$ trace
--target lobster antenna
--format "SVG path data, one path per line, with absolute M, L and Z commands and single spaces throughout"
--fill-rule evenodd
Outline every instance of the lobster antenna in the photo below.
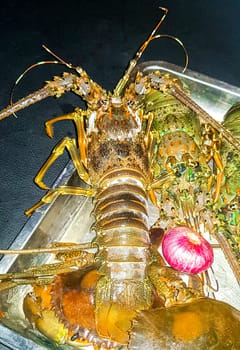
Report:
M 16 80 L 11 90 L 9 101 L 9 105 L 12 106 L 13 104 L 13 97 L 16 87 L 22 79 L 29 71 L 38 66 L 46 64 L 60 64 L 60 62 L 56 61 L 40 61 L 28 67 Z M 15 114 L 14 112 L 12 113 L 15 118 L 17 118 L 16 112 Z
M 42 47 L 51 55 L 55 58 L 56 58 L 56 60 L 50 61 L 51 60 L 36 62 L 38 63 L 33 64 L 26 69 L 16 80 L 11 90 L 9 102 L 10 106 L 14 105 L 13 104 L 13 97 L 16 87 L 22 79 L 29 71 L 38 66 L 48 64 L 61 64 L 66 66 L 71 69 L 77 69 L 70 63 L 68 63 L 58 56 L 45 45 L 43 43 Z M 17 115 L 13 112 L 14 117 L 17 118 Z
M 114 91 L 114 96 L 119 96 L 123 90 L 129 79 L 130 75 L 141 57 L 143 53 L 148 46 L 151 41 L 157 39 L 165 37 L 165 38 L 169 38 L 175 41 L 184 49 L 185 57 L 185 65 L 183 71 L 184 73 L 186 69 L 188 64 L 188 56 L 187 51 L 184 45 L 181 41 L 181 40 L 173 36 L 169 35 L 155 35 L 155 34 L 158 30 L 165 19 L 168 13 L 168 9 L 164 7 L 159 7 L 164 13 L 151 33 L 144 43 L 142 44 L 132 60 L 130 62 L 128 67 L 123 76 L 118 83 Z
M 28 255 L 33 254 L 56 253 L 62 252 L 65 253 L 78 250 L 92 249 L 96 249 L 96 245 L 86 242 L 88 243 L 76 244 L 68 246 L 57 247 L 43 248 L 29 249 L 13 250 L 9 249 L 5 250 L 0 250 L 0 254 L 3 255 Z
M 42 45 L 43 49 L 44 49 L 51 55 L 55 58 L 57 59 L 58 63 L 62 64 L 66 66 L 71 69 L 76 68 L 70 63 L 68 63 L 57 55 L 52 51 L 45 45 L 44 44 Z
M 152 40 L 162 38 L 167 38 L 173 40 L 179 44 L 182 48 L 184 52 L 185 58 L 185 64 L 182 70 L 182 73 L 186 73 L 185 72 L 188 66 L 189 60 L 189 58 L 187 50 L 185 46 L 182 41 L 178 38 L 174 36 L 166 34 L 160 34 L 153 37 Z
M 163 7 L 159 7 L 164 13 L 162 17 L 159 21 L 155 27 L 152 32 L 147 39 L 141 46 L 140 48 L 135 55 L 136 64 L 141 57 L 143 53 L 149 44 L 151 40 L 153 40 L 155 34 L 160 27 L 163 22 L 165 19 L 168 13 L 168 9 Z

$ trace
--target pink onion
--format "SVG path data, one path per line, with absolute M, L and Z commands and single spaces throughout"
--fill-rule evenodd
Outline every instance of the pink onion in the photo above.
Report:
M 162 242 L 162 252 L 165 259 L 168 264 L 174 268 L 180 271 L 188 273 L 194 273 L 196 274 L 206 270 L 212 265 L 214 257 L 212 248 L 208 241 L 195 231 L 188 227 L 182 226 L 178 226 L 171 229 L 164 235 Z

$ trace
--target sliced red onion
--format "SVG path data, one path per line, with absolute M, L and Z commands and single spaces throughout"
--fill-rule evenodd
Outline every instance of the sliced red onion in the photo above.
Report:
M 188 227 L 182 226 L 178 226 L 171 229 L 164 235 L 162 242 L 162 252 L 165 259 L 168 264 L 175 269 L 187 273 L 192 273 L 196 274 L 204 271 L 209 268 L 212 264 L 214 259 L 213 250 L 211 246 L 207 240 L 199 234 L 192 229 Z

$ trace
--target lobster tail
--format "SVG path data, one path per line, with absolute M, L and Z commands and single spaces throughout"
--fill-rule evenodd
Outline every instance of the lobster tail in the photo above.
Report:
M 100 185 L 101 189 L 96 198 L 95 212 L 96 218 L 96 229 L 98 233 L 98 240 L 100 248 L 99 254 L 103 255 L 106 263 L 103 267 L 104 273 L 108 271 L 114 276 L 115 266 L 124 261 L 140 264 L 146 262 L 146 255 L 145 251 L 149 244 L 148 227 L 148 219 L 147 198 L 144 188 L 142 175 L 137 170 L 123 169 L 116 170 L 106 175 L 102 180 Z M 139 252 L 136 253 L 135 247 L 139 247 Z M 127 278 L 126 274 L 123 278 Z
M 104 276 L 98 281 L 95 300 L 96 306 L 95 314 L 98 331 L 102 336 L 107 337 L 111 334 L 116 341 L 123 343 L 127 342 L 128 336 L 127 330 L 131 325 L 130 321 L 135 314 L 135 310 L 145 309 L 149 307 L 151 303 L 151 288 L 146 276 L 146 267 L 148 266 L 149 254 L 148 214 L 147 201 L 147 197 L 144 188 L 144 178 L 140 171 L 131 169 L 116 169 L 102 177 L 100 184 L 100 189 L 96 197 L 95 208 L 97 239 L 99 250 L 96 257 L 102 261 L 101 271 Z

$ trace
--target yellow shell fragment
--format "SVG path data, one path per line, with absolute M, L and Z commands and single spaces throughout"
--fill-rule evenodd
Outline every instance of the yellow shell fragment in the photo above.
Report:
M 197 338 L 202 334 L 204 333 L 205 329 L 204 323 L 201 322 L 201 317 L 197 313 L 186 311 L 188 312 L 178 313 L 180 314 L 175 314 L 173 318 L 173 335 L 178 339 L 185 341 L 189 341 L 193 340 Z
M 156 350 L 209 350 L 234 350 L 240 349 L 240 311 L 223 302 L 207 298 L 200 298 L 194 302 L 176 305 L 168 308 L 160 308 L 141 311 L 133 322 L 133 327 L 131 332 L 129 349 L 133 350 L 143 350 L 147 349 Z
M 59 344 L 63 344 L 66 342 L 68 335 L 68 331 L 64 326 L 62 323 L 60 323 L 52 310 L 44 310 L 43 312 L 42 310 L 41 318 L 39 318 L 36 322 L 36 326 L 40 332 L 46 336 L 48 338 Z

